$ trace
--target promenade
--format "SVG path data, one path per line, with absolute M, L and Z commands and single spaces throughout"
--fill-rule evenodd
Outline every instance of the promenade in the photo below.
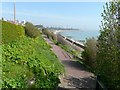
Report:
M 60 80 L 61 82 L 59 86 L 60 88 L 69 89 L 73 89 L 78 90 L 83 89 L 81 90 L 86 89 L 92 89 L 94 90 L 96 86 L 96 83 L 94 77 L 93 79 L 94 75 L 94 74 L 90 72 L 82 65 L 78 63 L 74 60 L 73 61 L 72 55 L 71 55 L 64 50 L 60 47 L 56 45 L 50 40 L 47 38 L 44 39 L 48 42 L 46 43 L 48 43 L 52 46 L 52 50 L 57 56 L 64 66 L 65 68 L 65 75 L 60 77 Z

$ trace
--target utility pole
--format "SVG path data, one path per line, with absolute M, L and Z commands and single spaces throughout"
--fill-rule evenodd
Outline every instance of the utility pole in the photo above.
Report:
M 16 20 L 16 13 L 15 2 L 14 3 L 14 24 Z

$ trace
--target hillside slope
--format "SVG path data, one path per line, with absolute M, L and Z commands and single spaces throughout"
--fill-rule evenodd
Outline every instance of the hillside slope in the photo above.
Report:
M 50 47 L 44 40 L 41 36 L 41 34 L 39 37 L 35 38 L 33 38 L 23 35 L 22 37 L 18 38 L 17 38 L 11 42 L 8 43 L 8 42 L 2 45 L 3 50 L 2 55 L 2 80 L 3 78 L 2 88 L 40 88 L 57 88 L 59 81 L 58 77 L 64 70 L 63 66 L 62 65 L 59 61 L 56 56 L 50 49 Z M 2 28 L 6 28 L 6 31 L 8 30 L 11 33 L 8 35 L 13 34 L 14 36 L 14 31 L 13 33 L 10 26 L 9 28 L 9 23 L 7 23 L 8 25 L 7 29 L 4 24 L 2 27 Z M 4 36 L 6 33 L 7 32 L 3 32 L 2 35 Z M 17 27 L 16 25 L 12 25 L 13 27 Z M 7 39 L 6 37 L 4 40 Z M 16 29 L 19 30 L 19 28 Z M 16 30 L 15 28 L 14 30 Z M 21 27 L 20 28 L 21 30 Z M 17 31 L 16 32 L 17 34 Z

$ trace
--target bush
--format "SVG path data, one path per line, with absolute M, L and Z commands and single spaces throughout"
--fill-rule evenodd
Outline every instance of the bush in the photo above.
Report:
M 4 21 L 2 21 L 2 43 L 8 43 L 17 39 L 20 37 L 24 36 L 25 34 L 24 28 L 21 26 L 17 25 Z
M 45 42 L 42 37 L 33 39 L 34 38 L 27 37 L 23 37 L 22 39 L 6 44 L 3 45 L 3 51 L 2 58 L 3 62 L 2 66 L 3 70 L 2 73 L 3 71 L 2 79 L 3 77 L 3 82 L 2 84 L 3 88 L 31 88 L 29 87 L 38 88 L 56 88 L 59 82 L 58 75 L 60 75 L 64 70 L 62 65 L 59 61 L 55 55 L 50 49 L 49 45 L 46 43 Z M 32 80 L 34 80 L 34 83 L 31 87 L 31 84 L 29 82 Z
M 38 30 L 39 29 L 35 27 L 32 23 L 28 22 L 25 24 L 25 31 L 26 35 L 31 36 L 29 37 L 35 38 L 39 36 L 40 36 L 40 31 Z
M 57 35 L 56 35 L 51 31 L 45 28 L 41 30 L 43 31 L 42 32 L 46 35 L 47 35 L 47 37 L 55 41 L 56 43 L 57 41 Z
M 96 64 L 96 60 L 97 48 L 96 44 L 97 46 L 97 40 L 96 42 L 95 38 L 90 38 L 86 40 L 85 48 L 83 52 L 82 51 L 82 56 L 84 63 L 85 63 L 90 66 L 90 67 L 95 68 Z

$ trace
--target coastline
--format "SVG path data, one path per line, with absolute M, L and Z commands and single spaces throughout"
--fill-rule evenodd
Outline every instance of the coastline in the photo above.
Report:
M 52 32 L 58 37 L 59 36 L 60 36 L 65 40 L 69 41 L 71 44 L 76 45 L 84 49 L 85 48 L 84 43 L 86 41 L 82 40 L 76 40 L 67 36 L 61 34 L 61 32 L 67 32 L 63 30 L 56 30 Z M 69 31 L 68 29 L 67 31 Z
M 90 31 L 84 30 L 80 30 L 78 31 L 72 31 L 60 32 L 60 34 L 67 37 L 71 37 L 73 39 L 77 41 L 78 41 L 82 42 L 80 41 L 85 42 L 86 40 L 86 39 L 94 37 L 96 40 L 99 35 L 99 30 L 88 30 Z
M 84 49 L 85 48 L 84 44 L 78 41 L 73 39 L 60 34 L 59 35 L 61 36 L 66 40 L 70 42 L 71 44 L 75 44 L 75 45 L 79 46 Z

